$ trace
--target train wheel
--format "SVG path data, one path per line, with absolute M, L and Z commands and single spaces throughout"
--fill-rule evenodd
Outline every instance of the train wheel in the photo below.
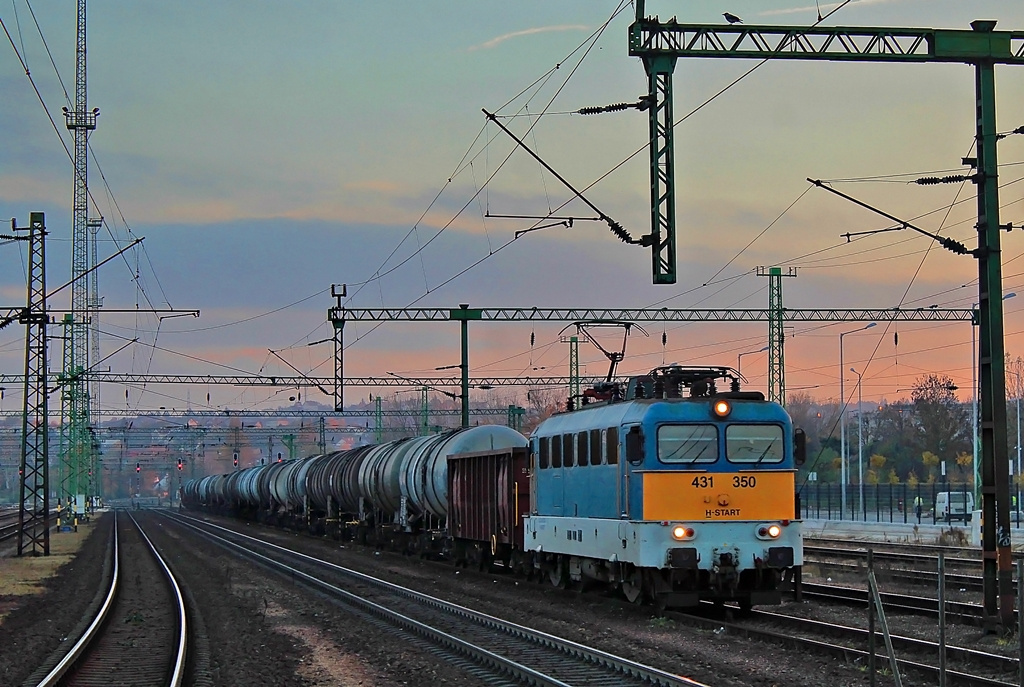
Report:
M 559 557 L 556 561 L 553 562 L 552 566 L 549 570 L 549 580 L 554 587 L 561 589 L 566 589 L 568 585 L 568 580 L 567 567 L 563 558 Z
M 621 589 L 627 601 L 634 604 L 639 604 L 643 597 L 643 586 L 642 573 L 634 567 L 624 578 L 621 583 Z

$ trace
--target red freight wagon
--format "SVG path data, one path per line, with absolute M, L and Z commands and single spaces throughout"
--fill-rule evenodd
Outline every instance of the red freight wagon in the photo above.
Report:
M 455 540 L 455 560 L 459 563 L 471 562 L 483 567 L 494 561 L 511 568 L 524 548 L 524 532 L 523 517 L 530 513 L 530 484 L 528 450 L 524 447 L 512 448 L 448 455 L 448 490 L 449 500 L 448 527 L 450 537 Z

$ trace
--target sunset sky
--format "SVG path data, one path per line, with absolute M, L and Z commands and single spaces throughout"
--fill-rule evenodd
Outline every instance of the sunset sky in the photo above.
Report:
M 634 101 L 648 89 L 643 65 L 627 53 L 627 31 L 635 9 L 614 0 L 483 2 L 197 1 L 107 0 L 89 4 L 89 105 L 101 112 L 91 143 L 90 189 L 109 230 L 101 231 L 101 259 L 132 238 L 145 236 L 144 248 L 101 268 L 100 285 L 106 309 L 139 308 L 139 316 L 104 315 L 103 355 L 140 339 L 103 363 L 114 372 L 177 374 L 295 374 L 267 349 L 314 377 L 331 375 L 331 346 L 306 344 L 329 337 L 330 284 L 349 284 L 348 306 L 766 308 L 768 280 L 755 274 L 758 266 L 796 267 L 798 277 L 783 280 L 787 308 L 970 307 L 977 299 L 977 264 L 906 230 L 845 239 L 842 234 L 885 229 L 892 223 L 814 187 L 805 178 L 836 180 L 834 187 L 933 231 L 976 246 L 974 186 L 907 184 L 919 176 L 961 173 L 974 138 L 974 75 L 971 66 L 774 61 L 765 63 L 676 127 L 678 284 L 652 286 L 649 249 L 621 244 L 602 223 L 582 222 L 513 237 L 531 221 L 493 218 L 489 214 L 593 216 L 569 191 L 484 118 L 481 108 L 496 113 L 550 165 L 635 236 L 650 232 L 647 114 L 633 110 L 587 117 L 570 114 L 582 107 Z M 49 284 L 62 284 L 69 276 L 73 167 L 52 125 L 70 148 L 61 111 L 74 86 L 75 1 L 32 3 L 16 0 L 0 12 L 9 35 L 0 60 L 0 214 L 26 224 L 31 210 L 47 213 Z M 864 400 L 896 400 L 923 374 L 948 374 L 970 399 L 971 329 L 967 323 L 879 324 L 845 339 L 845 365 L 864 373 Z M 347 326 L 346 373 L 353 376 L 424 375 L 460 361 L 457 323 Z M 663 363 L 733 365 L 768 343 L 766 324 L 645 325 L 630 338 L 620 373 L 641 373 Z M 998 19 L 997 30 L 1024 30 L 1024 2 L 976 0 L 853 0 L 827 19 L 825 25 L 967 28 L 973 19 Z M 558 341 L 563 324 L 472 324 L 471 375 L 568 374 L 568 346 Z M 787 332 L 786 385 L 823 400 L 839 396 L 839 334 L 863 324 L 798 324 Z M 267 408 L 287 402 L 288 390 L 150 386 L 145 389 L 104 386 L 103 408 Z M 753 24 L 813 25 L 818 15 L 814 2 L 650 0 L 647 13 L 684 22 L 720 23 L 726 10 Z M 748 60 L 679 60 L 674 77 L 676 119 L 682 118 L 755 66 Z M 1024 357 L 1024 231 L 1002 234 L 1005 294 L 1007 353 Z M 1024 223 L 1024 136 L 1010 136 L 999 143 L 1001 222 Z M 1024 68 L 996 67 L 997 127 L 1004 132 L 1024 125 Z M 25 304 L 25 248 L 6 242 L 0 251 L 0 306 Z M 0 374 L 22 373 L 24 330 L 16 325 L 0 331 Z M 754 352 L 741 361 L 753 388 L 766 389 L 766 355 Z M 580 347 L 587 374 L 604 375 L 608 363 L 595 347 Z M 150 308 L 201 309 L 201 317 L 157 320 Z M 7 389 L 2 410 L 20 407 L 21 390 Z M 348 402 L 391 390 L 351 389 Z M 303 399 L 330 401 L 312 388 Z M 51 305 L 68 308 L 67 291 Z M 18 58 L 26 61 L 39 98 Z M 846 372 L 848 395 L 857 376 Z M 50 358 L 59 366 L 59 341 Z

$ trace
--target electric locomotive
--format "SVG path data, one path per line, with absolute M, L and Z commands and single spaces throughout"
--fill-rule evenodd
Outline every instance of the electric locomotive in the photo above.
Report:
M 532 512 L 525 519 L 524 548 L 532 563 L 557 586 L 595 579 L 618 587 L 630 602 L 647 598 L 660 607 L 692 606 L 703 600 L 739 602 L 740 606 L 780 603 L 783 591 L 799 593 L 802 544 L 795 490 L 795 473 L 805 456 L 804 432 L 795 429 L 782 405 L 765 401 L 763 393 L 739 391 L 739 374 L 730 368 L 670 366 L 656 369 L 646 376 L 632 379 L 626 390 L 609 383 L 586 394 L 598 401 L 546 419 L 530 438 Z M 720 381 L 728 384 L 727 391 L 717 391 Z

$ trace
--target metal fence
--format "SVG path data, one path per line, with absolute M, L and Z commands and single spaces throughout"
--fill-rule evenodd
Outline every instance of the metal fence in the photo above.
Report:
M 800 516 L 804 518 L 832 520 L 851 520 L 871 522 L 889 522 L 931 524 L 965 523 L 970 521 L 972 511 L 981 507 L 979 503 L 975 503 L 971 485 L 947 483 L 920 484 L 913 486 L 902 484 L 864 484 L 862 499 L 860 485 L 847 485 L 845 511 L 843 507 L 842 485 L 819 482 L 807 482 L 799 491 Z M 1021 526 L 1024 514 L 1021 509 L 1021 491 L 1011 491 L 1011 521 L 1016 528 Z

